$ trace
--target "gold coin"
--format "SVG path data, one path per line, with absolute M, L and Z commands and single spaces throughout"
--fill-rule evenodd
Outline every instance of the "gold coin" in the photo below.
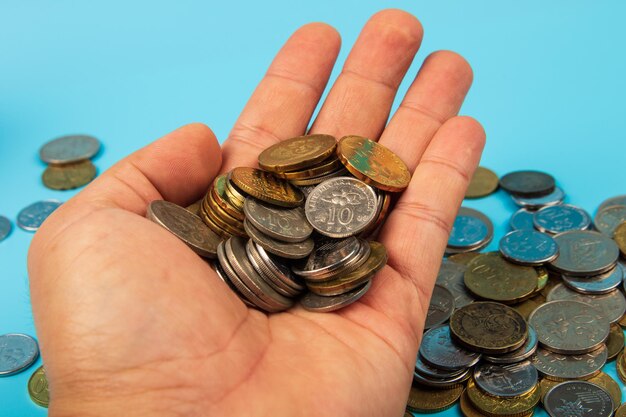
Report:
M 248 237 L 243 228 L 243 222 L 241 227 L 230 224 L 221 217 L 221 213 L 217 213 L 213 211 L 208 208 L 205 201 L 200 214 L 204 213 L 212 222 L 225 231 L 229 234 L 244 237 Z
M 324 160 L 335 151 L 336 143 L 336 138 L 330 135 L 318 134 L 294 137 L 280 142 L 269 147 L 259 154 L 258 161 L 260 167 L 266 170 L 274 172 L 281 172 L 298 170 L 315 165 Z
M 340 161 L 334 156 L 326 160 L 319 164 L 302 170 L 277 173 L 276 175 L 281 178 L 289 180 L 294 180 L 314 178 L 330 174 L 330 173 L 335 172 L 338 168 L 342 166 Z
M 230 198 L 235 199 L 239 197 L 235 196 L 231 197 L 226 193 L 226 186 L 228 182 L 227 178 L 227 174 L 222 174 L 214 179 L 210 192 L 215 202 L 225 211 L 231 216 L 243 222 L 245 216 L 242 211 L 237 208 L 238 206 L 232 203 Z
M 460 398 L 460 406 L 461 412 L 464 417 L 483 417 L 486 415 L 474 407 L 469 398 L 466 390 L 464 390 Z M 532 417 L 534 411 L 532 410 L 527 413 L 522 415 L 521 417 Z
M 618 357 L 616 363 L 616 367 L 618 376 L 622 382 L 626 384 L 626 365 L 623 351 Z
M 520 303 L 510 306 L 517 311 L 523 316 L 526 321 L 531 313 L 538 307 L 546 302 L 546 298 L 539 294 L 533 297 L 526 300 Z
M 607 347 L 608 355 L 608 361 L 615 359 L 624 349 L 625 339 L 624 334 L 622 329 L 619 325 L 615 324 L 611 324 L 609 337 L 606 343 Z
M 293 185 L 304 187 L 307 186 L 314 186 L 319 184 L 323 182 L 328 179 L 340 176 L 350 175 L 348 171 L 342 166 L 341 168 L 328 174 L 317 177 L 302 179 L 293 179 L 289 181 Z
M 407 404 L 407 409 L 414 412 L 431 413 L 439 412 L 447 409 L 453 406 L 459 399 L 463 390 L 463 386 L 459 385 L 448 389 L 434 389 L 415 384 L 413 384 L 411 388 Z
M 31 400 L 38 405 L 47 408 L 49 404 L 49 396 L 48 383 L 43 366 L 41 366 L 33 373 L 28 382 L 28 390 Z
M 535 292 L 539 292 L 544 289 L 547 285 L 549 281 L 549 273 L 547 269 L 543 267 L 536 267 L 537 275 L 538 275 L 537 288 Z
M 77 163 L 58 165 L 49 165 L 45 170 L 42 176 L 42 180 L 45 186 L 51 189 L 58 190 L 66 190 L 78 188 L 89 183 L 96 175 L 96 168 L 91 161 L 86 160 Z
M 464 282 L 466 286 L 472 293 L 481 298 L 506 303 L 515 303 L 529 296 L 537 289 L 538 281 L 538 274 L 534 267 L 516 265 L 506 261 L 500 254 L 491 252 L 479 255 L 468 264 L 464 277 Z
M 243 230 L 243 221 L 236 218 L 232 216 L 221 207 L 215 200 L 212 193 L 207 193 L 203 203 L 206 210 L 214 213 L 218 217 L 230 226 Z
M 624 315 L 620 320 L 618 323 L 622 328 L 626 328 L 626 315 Z
M 613 237 L 618 246 L 623 257 L 626 257 L 626 222 L 622 222 L 615 230 L 614 235 Z
M 626 417 L 626 404 L 621 404 L 615 412 L 614 417 Z
M 238 210 L 243 212 L 243 208 L 245 200 L 245 196 L 240 193 L 230 182 L 228 179 L 225 183 L 224 194 L 229 202 Z
M 447 259 L 453 262 L 467 266 L 473 259 L 480 255 L 481 255 L 481 253 L 475 252 L 468 252 L 464 253 L 460 253 L 452 255 L 450 255 Z
M 199 213 L 201 205 L 204 199 L 205 198 L 203 198 L 184 208 L 188 211 L 195 215 L 199 216 Z
M 387 148 L 369 139 L 358 136 L 346 136 L 339 140 L 337 147 L 337 154 L 339 158 L 349 172 L 359 179 L 380 189 L 392 192 L 400 192 L 408 186 L 411 178 L 411 175 L 406 165 L 397 155 Z
M 233 236 L 237 236 L 246 237 L 245 231 L 240 230 L 229 225 L 222 220 L 217 216 L 211 210 L 207 210 L 206 206 L 203 202 L 200 212 L 200 217 L 204 222 L 210 229 L 221 237 L 227 239 Z
M 499 182 L 497 175 L 492 171 L 480 165 L 475 171 L 465 195 L 465 198 L 480 198 L 491 194 L 497 190 Z
M 622 401 L 622 396 L 621 389 L 618 383 L 606 373 L 600 372 L 599 374 L 587 380 L 587 381 L 596 385 L 606 390 L 609 394 L 614 404 L 614 410 L 618 408 Z
M 304 196 L 300 190 L 292 186 L 288 181 L 279 178 L 268 172 L 262 171 L 258 169 L 245 167 L 234 168 L 229 175 L 229 179 L 237 188 L 250 195 L 262 201 L 272 204 L 285 207 L 296 207 L 302 204 L 304 200 Z
M 547 378 L 543 378 L 539 383 L 539 387 L 541 395 L 541 402 L 543 403 L 545 396 L 550 389 L 559 384 L 563 382 L 563 381 L 552 380 Z
M 528 393 L 518 397 L 512 398 L 508 398 L 491 396 L 479 390 L 472 379 L 470 379 L 467 386 L 467 394 L 469 399 L 476 409 L 489 416 L 496 417 L 502 416 L 511 417 L 521 417 L 527 415 L 536 406 L 540 399 L 541 395 L 538 385 Z

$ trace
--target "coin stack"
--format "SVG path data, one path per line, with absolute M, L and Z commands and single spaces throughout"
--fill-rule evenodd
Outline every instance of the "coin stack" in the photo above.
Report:
M 41 147 L 40 152 L 40 157 L 43 162 L 49 164 L 42 175 L 43 184 L 50 189 L 59 190 L 66 190 L 78 188 L 89 183 L 96 175 L 96 168 L 90 160 L 100 151 L 100 143 L 95 137 L 84 135 L 68 135 L 60 137 L 48 142 Z

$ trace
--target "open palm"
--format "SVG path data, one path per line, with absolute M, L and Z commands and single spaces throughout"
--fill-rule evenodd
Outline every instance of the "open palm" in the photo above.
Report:
M 162 198 L 185 206 L 201 197 L 216 174 L 240 166 L 255 166 L 258 153 L 274 142 L 304 133 L 328 80 L 340 47 L 339 35 L 329 26 L 317 23 L 301 27 L 284 45 L 237 121 L 222 149 L 207 126 L 196 124 L 183 127 L 121 161 L 54 213 L 36 234 L 29 255 L 33 310 L 51 391 L 50 416 L 295 416 L 402 416 L 431 291 L 452 222 L 484 145 L 484 131 L 474 119 L 455 116 L 473 79 L 470 68 L 461 57 L 448 51 L 429 55 L 394 116 L 386 123 L 396 91 L 419 47 L 423 32 L 417 19 L 403 12 L 389 9 L 374 15 L 364 28 L 310 130 L 314 133 L 327 133 L 339 137 L 350 133 L 376 139 L 400 155 L 413 173 L 411 184 L 400 198 L 379 237 L 389 251 L 389 264 L 377 275 L 368 294 L 358 302 L 336 313 L 318 314 L 296 307 L 273 316 L 245 307 L 202 259 L 162 228 L 143 218 L 148 202 Z

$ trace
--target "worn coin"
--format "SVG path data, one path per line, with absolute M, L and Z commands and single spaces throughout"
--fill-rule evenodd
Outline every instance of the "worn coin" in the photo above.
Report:
M 422 359 L 432 366 L 445 370 L 458 370 L 468 368 L 476 364 L 481 359 L 479 353 L 469 351 L 461 347 L 451 340 L 450 326 L 442 325 L 433 328 L 424 333 L 419 350 L 420 355 Z
M 535 212 L 533 219 L 535 228 L 541 232 L 555 234 L 575 230 L 585 230 L 589 228 L 591 224 L 591 218 L 585 210 L 575 206 L 566 204 L 545 207 Z
M 541 265 L 545 263 L 550 262 L 558 256 L 558 246 L 554 239 L 546 234 L 531 230 L 515 230 L 507 234 L 500 240 L 499 249 L 503 257 L 512 262 L 524 265 Z
M 309 256 L 304 264 L 298 265 L 291 267 L 296 274 L 310 280 L 324 280 L 335 275 L 337 271 L 343 269 L 344 265 L 357 258 L 362 242 L 357 238 L 352 236 L 347 238 L 338 240 L 334 239 L 326 241 L 322 241 Z
M 296 207 L 302 204 L 304 200 L 304 195 L 297 188 L 293 186 L 286 180 L 279 178 L 268 172 L 253 168 L 245 167 L 237 167 L 230 172 L 228 178 L 235 187 L 247 194 L 259 200 L 275 205 L 285 207 Z
M 369 289 L 371 285 L 371 280 L 360 287 L 348 292 L 334 296 L 321 296 L 311 292 L 306 293 L 300 300 L 301 305 L 307 310 L 318 312 L 331 312 L 347 306 L 359 300 Z
M 309 237 L 313 230 L 309 223 L 307 222 L 303 208 L 299 207 L 287 209 L 275 207 L 252 198 L 248 196 L 244 204 L 244 212 L 247 219 L 261 232 L 275 239 L 287 242 L 301 242 Z
M 626 222 L 626 206 L 610 206 L 600 210 L 599 210 L 594 218 L 594 225 L 595 229 L 608 236 L 613 237 L 615 230 L 621 223 Z
M 502 304 L 493 302 L 475 302 L 453 312 L 450 319 L 450 332 L 453 339 L 462 346 L 478 352 L 490 354 L 497 354 L 510 352 L 522 346 L 528 337 L 528 326 L 523 317 L 515 310 Z
M 515 204 L 521 207 L 526 208 L 530 210 L 537 210 L 543 207 L 557 205 L 562 203 L 565 197 L 565 193 L 563 191 L 560 187 L 555 187 L 553 191 L 545 196 L 537 197 L 525 197 L 516 195 L 512 195 L 512 198 Z
M 349 177 L 337 177 L 325 181 L 316 187 L 307 198 L 305 207 L 306 217 L 313 228 L 323 235 L 335 238 L 341 238 L 355 235 L 368 228 L 376 219 L 377 215 L 378 199 L 374 190 L 368 185 L 357 179 Z
M 475 367 L 473 374 L 476 385 L 486 393 L 494 396 L 506 398 L 517 397 L 525 394 L 536 388 L 538 381 L 538 373 L 536 369 L 529 360 L 524 361 L 512 364 L 504 364 L 482 363 Z
M 244 228 L 249 237 L 257 244 L 265 249 L 266 251 L 278 256 L 291 259 L 301 259 L 306 257 L 313 251 L 314 245 L 313 240 L 309 238 L 301 242 L 292 243 L 282 242 L 271 238 L 258 230 L 246 219 L 244 222 Z
M 491 240 L 493 236 L 493 225 L 490 219 L 479 211 L 465 207 L 461 207 L 458 212 L 448 239 L 448 247 L 452 249 L 471 250 L 477 250 L 487 245 Z
M 608 393 L 601 387 L 585 381 L 567 381 L 555 386 L 546 393 L 543 404 L 546 410 L 551 417 L 587 417 L 608 417 L 612 416 L 614 409 L 614 404 Z
M 424 328 L 427 329 L 446 322 L 449 318 L 455 308 L 453 295 L 449 290 L 439 285 L 435 285 L 432 294 L 425 322 Z
M 451 260 L 444 260 L 441 265 L 438 274 L 436 283 L 449 290 L 452 294 L 454 298 L 454 304 L 455 308 L 460 308 L 475 301 L 475 299 L 468 291 L 464 283 L 464 275 L 467 268 L 465 265 L 450 261 Z
M 297 170 L 317 164 L 330 156 L 335 151 L 336 145 L 336 140 L 334 136 L 323 134 L 314 134 L 295 137 L 279 142 L 267 148 L 259 154 L 258 161 L 260 167 L 268 171 L 281 172 Z
M 464 198 L 480 198 L 491 194 L 497 190 L 499 181 L 497 175 L 491 170 L 481 166 L 476 168 L 468 187 Z
M 604 372 L 600 372 L 599 374 L 586 381 L 597 385 L 604 389 L 610 396 L 616 409 L 620 406 L 621 402 L 622 395 L 620 386 L 614 379 Z
M 577 292 L 562 284 L 557 284 L 548 294 L 547 301 L 562 300 L 574 300 L 586 303 L 595 308 L 601 316 L 605 318 L 611 323 L 615 323 L 619 321 L 626 312 L 626 299 L 622 293 L 618 290 L 614 290 L 608 293 L 595 295 L 591 294 L 582 294 Z
M 413 381 L 421 385 L 429 387 L 442 388 L 448 388 L 456 386 L 463 383 L 468 380 L 471 375 L 470 369 L 466 369 L 458 375 L 448 378 L 431 378 L 424 375 L 416 371 L 413 376 Z
M 32 204 L 21 210 L 18 215 L 17 220 L 17 225 L 24 230 L 29 231 L 36 231 L 53 211 L 57 209 L 62 203 L 58 201 L 50 200 L 44 200 Z
M 622 256 L 626 258 L 626 222 L 620 224 L 615 230 L 614 236 L 614 240 L 620 251 L 622 255 Z
M 12 225 L 10 220 L 4 216 L 0 216 L 0 242 L 7 238 L 11 232 L 12 228 Z
M 551 268 L 562 273 L 575 276 L 584 276 L 597 275 L 612 269 L 616 264 L 619 257 L 619 249 L 614 241 L 601 233 L 593 231 L 580 231 L 576 230 L 558 234 L 554 237 L 559 247 L 559 256 L 549 264 Z
M 530 316 L 528 322 L 536 330 L 539 342 L 545 348 L 558 353 L 571 354 L 579 354 L 589 352 L 598 348 L 606 341 L 609 335 L 610 327 L 608 321 L 602 312 L 583 302 L 569 300 L 553 301 L 548 297 L 548 302 L 537 308 Z M 581 337 L 584 333 L 585 337 Z
M 410 391 L 409 397 L 407 401 L 407 408 L 414 412 L 418 412 L 433 413 L 445 410 L 453 406 L 459 399 L 464 388 L 460 385 L 446 389 L 429 388 L 415 384 L 413 384 Z
M 469 368 L 463 368 L 456 370 L 446 370 L 435 367 L 422 360 L 419 354 L 416 361 L 415 372 L 420 374 L 431 379 L 443 379 L 443 380 L 457 377 L 465 373 Z
M 69 164 L 59 165 L 49 165 L 42 174 L 42 183 L 48 188 L 56 190 L 68 190 L 81 187 L 92 181 L 96 175 L 96 168 L 91 161 L 86 160 Z
M 534 217 L 534 212 L 524 208 L 521 208 L 513 214 L 511 218 L 509 223 L 512 230 L 535 230 L 533 221 Z
M 535 407 L 540 400 L 541 394 L 537 385 L 527 393 L 516 398 L 498 397 L 490 395 L 480 390 L 474 380 L 470 380 L 467 385 L 467 391 L 469 399 L 474 406 L 483 413 L 492 417 L 507 416 L 513 416 L 524 415 Z
M 532 362 L 540 373 L 548 378 L 556 380 L 587 379 L 599 373 L 601 369 L 607 361 L 607 348 L 603 344 L 601 347 L 591 352 L 580 355 L 565 355 L 553 352 L 542 348 L 538 348 L 536 353 L 531 358 Z
M 396 192 L 402 191 L 408 186 L 411 176 L 407 166 L 397 155 L 387 148 L 380 144 L 364 137 L 356 136 L 345 136 L 339 140 L 337 147 L 337 153 L 338 157 L 350 173 L 361 180 L 378 188 L 385 191 Z
M 527 171 L 517 171 L 509 173 L 500 178 L 500 186 L 511 194 L 527 197 L 539 197 L 551 193 L 555 187 L 555 179 L 550 175 L 543 172 L 525 170 Z
M 43 162 L 50 164 L 65 164 L 77 162 L 90 159 L 96 155 L 100 148 L 100 142 L 94 137 L 86 135 L 67 135 L 52 140 L 43 145 L 40 150 L 40 157 Z
M 0 377 L 16 374 L 30 367 L 37 359 L 39 355 L 39 350 L 37 342 L 29 335 L 13 333 L 9 334 L 0 335 Z
M 511 352 L 500 355 L 483 355 L 484 360 L 492 363 L 503 364 L 517 363 L 527 359 L 534 354 L 538 346 L 538 339 L 537 334 L 533 327 L 529 324 L 528 329 L 528 336 L 523 346 Z
M 624 277 L 623 269 L 619 263 L 613 269 L 601 274 L 587 277 L 571 276 L 564 274 L 562 275 L 563 283 L 570 288 L 578 292 L 588 294 L 604 294 L 610 292 L 622 284 Z
M 45 374 L 45 370 L 43 366 L 41 366 L 32 374 L 28 382 L 28 390 L 31 400 L 39 406 L 47 408 L 50 400 L 49 395 L 48 382 Z

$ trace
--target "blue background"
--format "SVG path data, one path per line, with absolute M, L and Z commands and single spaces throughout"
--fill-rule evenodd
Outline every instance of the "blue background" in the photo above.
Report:
M 623 184 L 626 120 L 622 98 L 626 92 L 626 56 L 624 52 L 626 2 L 540 1 L 511 2 L 493 1 L 396 1 L 318 0 L 310 2 L 267 0 L 262 2 L 156 1 L 0 1 L 0 212 L 14 221 L 20 209 L 37 200 L 51 198 L 66 200 L 75 193 L 44 189 L 40 177 L 44 167 L 36 155 L 41 144 L 56 136 L 76 132 L 93 134 L 102 140 L 104 149 L 95 162 L 101 172 L 127 154 L 183 124 L 199 120 L 211 126 L 221 140 L 226 137 L 237 116 L 277 50 L 295 28 L 310 21 L 325 21 L 335 26 L 344 36 L 340 63 L 369 15 L 385 7 L 400 7 L 418 16 L 426 29 L 423 45 L 399 93 L 400 98 L 426 55 L 436 49 L 452 49 L 464 55 L 474 67 L 475 82 L 461 113 L 476 116 L 485 126 L 488 140 L 482 163 L 501 175 L 514 169 L 529 168 L 550 171 L 568 194 L 568 200 L 593 212 L 604 198 L 625 193 Z M 29 301 L 26 253 L 32 234 L 16 229 L 0 246 L 0 333 L 17 332 L 35 334 Z M 0 379 L 0 417 L 45 415 L 46 411 L 30 402 L 25 385 L 35 367 L 21 374 Z M 496 226 L 495 244 L 507 229 L 507 222 L 515 207 L 502 191 L 492 197 L 465 203 L 489 214 Z M 456 407 L 442 415 L 460 415 Z M 607 366 L 615 377 L 613 363 Z

